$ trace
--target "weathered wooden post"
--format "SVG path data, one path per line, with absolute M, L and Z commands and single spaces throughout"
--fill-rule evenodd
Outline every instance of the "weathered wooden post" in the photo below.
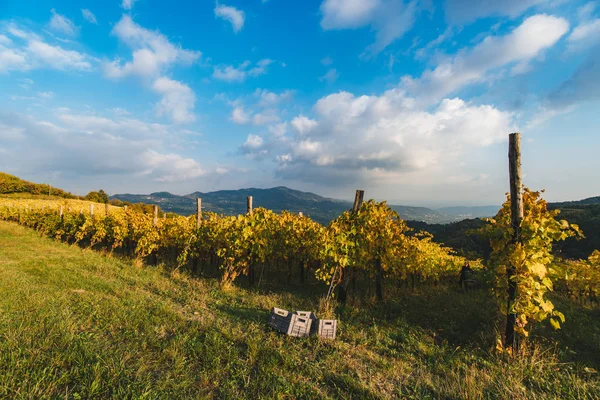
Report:
M 303 217 L 303 212 L 299 212 L 299 216 L 302 217 Z
M 521 159 L 520 144 L 520 133 L 511 133 L 509 136 L 509 168 L 510 190 L 511 214 L 512 242 L 517 244 L 521 239 L 521 224 L 524 215 L 522 191 Z M 514 278 L 516 271 L 515 266 L 511 265 L 507 269 L 508 290 L 507 319 L 505 337 L 505 347 L 511 346 L 513 353 L 518 349 L 518 340 L 515 334 L 516 314 L 514 307 L 517 295 L 517 284 Z
M 61 204 L 59 214 L 61 220 L 63 219 L 63 215 L 64 209 L 63 211 L 63 207 Z
M 90 205 L 90 214 L 93 219 L 94 216 L 94 205 L 92 202 Z
M 357 190 L 355 196 L 355 198 L 353 206 L 353 213 L 359 212 L 358 211 L 362 205 L 364 197 L 364 190 Z
M 201 224 L 202 220 L 202 200 L 201 198 L 197 198 L 197 227 L 199 228 Z
M 352 290 L 354 294 L 356 290 L 356 270 L 351 266 L 346 268 L 346 270 L 342 269 L 340 271 L 340 284 L 338 292 L 338 299 L 341 303 L 345 303 L 347 299 L 347 292 L 349 280 L 351 282 Z M 352 211 L 354 215 L 358 212 L 362 205 L 364 197 L 364 190 L 356 190 Z M 379 272 L 377 278 L 377 282 L 379 285 Z
M 249 265 L 248 268 L 248 273 L 249 283 L 251 286 L 254 285 L 255 281 L 255 273 L 254 260 L 251 260 Z M 253 212 L 253 200 L 252 196 L 248 196 L 247 199 L 247 215 L 252 216 Z
M 156 226 L 158 222 L 158 206 L 156 205 L 154 205 L 153 220 L 153 225 L 155 225 Z
M 109 215 L 109 204 L 107 203 L 105 203 L 105 217 Z

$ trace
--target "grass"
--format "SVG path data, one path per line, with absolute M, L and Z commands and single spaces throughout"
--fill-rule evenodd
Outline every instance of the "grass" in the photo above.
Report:
M 416 399 L 539 398 L 600 398 L 600 379 L 593 369 L 600 369 L 600 319 L 598 313 L 569 303 L 564 331 L 548 333 L 541 327 L 537 339 L 526 345 L 526 355 L 515 359 L 494 352 L 495 306 L 485 290 L 464 294 L 452 288 L 399 289 L 383 307 L 369 303 L 336 310 L 340 323 L 338 341 L 291 338 L 277 334 L 266 326 L 268 311 L 273 305 L 291 309 L 317 309 L 319 287 L 286 291 L 273 286 L 250 290 L 239 286 L 223 291 L 215 280 L 201 279 L 138 264 L 49 240 L 26 228 L 0 221 L 0 398 L 342 398 L 412 398 Z

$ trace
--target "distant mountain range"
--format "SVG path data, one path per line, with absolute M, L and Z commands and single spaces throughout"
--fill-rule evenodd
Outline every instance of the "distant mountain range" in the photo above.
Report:
M 146 195 L 132 194 L 116 194 L 110 198 L 131 202 L 140 202 L 159 205 L 164 211 L 187 215 L 194 213 L 196 209 L 196 198 L 202 198 L 202 205 L 204 210 L 231 215 L 246 213 L 246 206 L 247 196 L 253 196 L 253 207 L 263 207 L 278 212 L 285 210 L 293 212 L 302 212 L 317 221 L 325 224 L 352 207 L 352 202 L 323 197 L 313 193 L 300 191 L 281 186 L 267 189 L 252 188 L 235 190 L 225 190 L 205 193 L 196 192 L 181 196 L 165 192 L 157 192 Z M 421 221 L 432 223 L 449 223 L 468 218 L 482 217 L 495 215 L 499 207 L 494 206 L 476 207 L 449 207 L 435 210 L 430 208 L 398 205 L 390 205 L 403 219 Z
M 326 224 L 340 215 L 343 211 L 351 209 L 352 203 L 348 201 L 323 197 L 313 193 L 300 191 L 281 186 L 267 189 L 250 188 L 235 190 L 224 190 L 204 193 L 196 192 L 181 196 L 165 192 L 158 192 L 145 195 L 135 194 L 116 194 L 110 198 L 134 203 L 139 202 L 158 205 L 165 211 L 185 215 L 193 214 L 196 210 L 196 198 L 202 198 L 203 210 L 230 215 L 246 213 L 246 206 L 247 196 L 253 196 L 253 207 L 263 207 L 278 212 L 285 210 L 292 212 L 302 212 L 317 221 Z M 487 217 L 494 216 L 501 206 L 471 206 L 447 207 L 436 209 L 421 207 L 398 205 L 390 205 L 403 219 L 411 221 L 422 221 L 431 224 L 446 224 L 467 219 Z M 561 206 L 567 206 L 593 204 L 600 204 L 600 196 L 578 201 L 562 203 L 551 203 L 551 208 L 556 204 Z

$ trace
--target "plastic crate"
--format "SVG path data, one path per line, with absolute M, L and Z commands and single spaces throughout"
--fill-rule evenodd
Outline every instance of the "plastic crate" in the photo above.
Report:
M 308 337 L 310 334 L 312 322 L 313 322 L 311 318 L 303 316 L 296 314 L 292 314 L 291 319 L 287 333 L 289 336 L 300 337 Z
M 318 319 L 314 313 L 310 311 L 296 311 L 296 314 L 303 317 L 310 318 L 313 322 L 317 320 Z
M 313 329 L 319 337 L 327 339 L 332 339 L 332 340 L 336 338 L 337 324 L 337 320 L 329 320 L 319 319 L 316 324 L 316 329 Z
M 268 325 L 282 333 L 288 333 L 289 328 L 292 317 L 293 314 L 286 310 L 274 307 L 271 311 L 269 318 Z

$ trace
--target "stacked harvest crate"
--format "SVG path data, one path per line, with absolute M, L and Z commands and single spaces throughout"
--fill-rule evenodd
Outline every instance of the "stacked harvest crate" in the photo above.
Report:
M 268 324 L 275 329 L 290 336 L 299 337 L 307 337 L 310 335 L 316 335 L 323 338 L 332 339 L 336 339 L 337 324 L 337 320 L 332 320 L 318 319 L 314 313 L 309 311 L 299 311 L 292 313 L 286 310 L 274 307 L 271 311 Z

